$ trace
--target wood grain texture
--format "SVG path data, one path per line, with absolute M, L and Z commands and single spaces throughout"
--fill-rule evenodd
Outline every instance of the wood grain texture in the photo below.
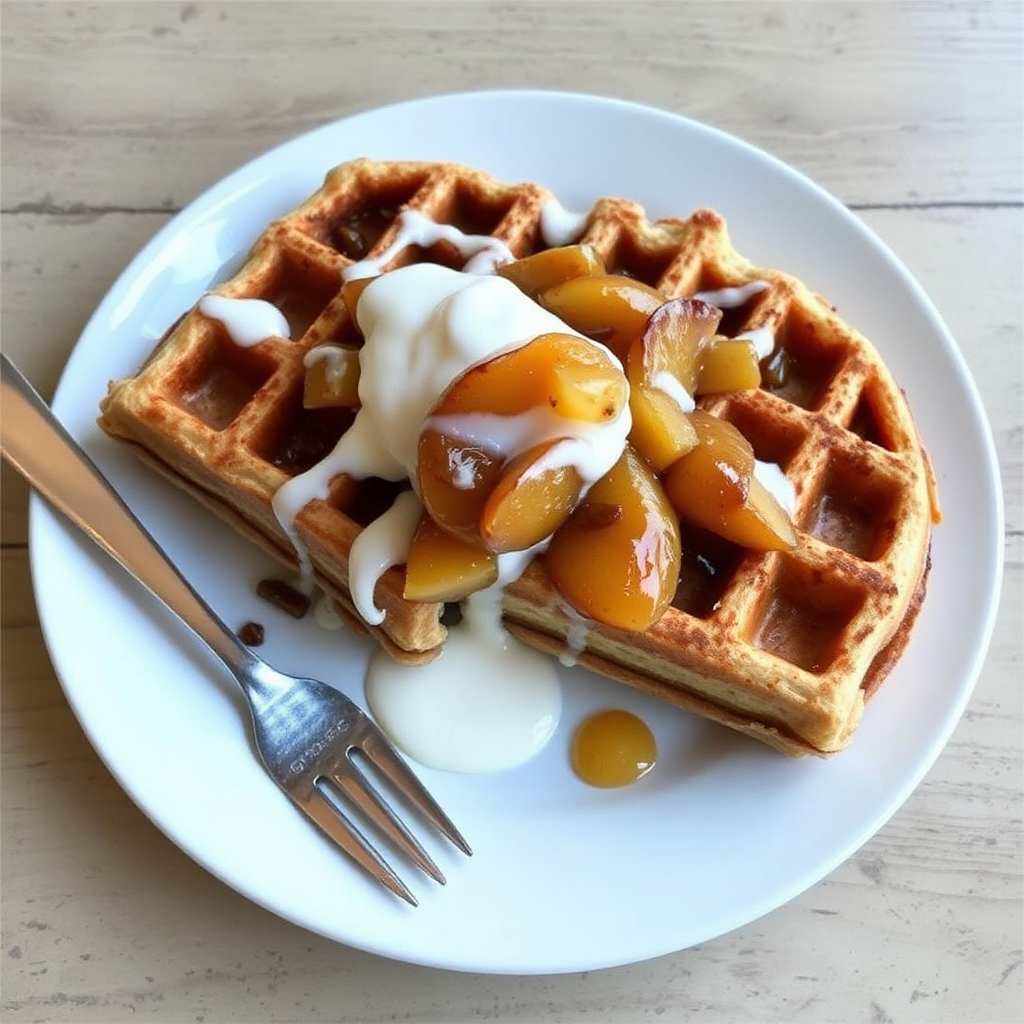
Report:
M 1024 436 L 1022 344 L 1021 10 L 1015 2 L 617 3 L 380 2 L 2 4 L 2 344 L 48 395 L 87 318 L 124 265 L 170 216 L 224 174 L 282 140 L 344 114 L 413 95 L 524 84 L 620 96 L 687 114 L 740 135 L 800 168 L 848 203 L 893 248 L 935 301 L 962 349 L 992 424 L 1005 488 L 1007 572 L 995 637 L 976 692 L 950 743 L 917 791 L 875 838 L 825 880 L 767 917 L 700 947 L 638 965 L 565 977 L 501 978 L 443 973 L 386 961 L 330 943 L 270 915 L 209 876 L 160 834 L 116 784 L 89 745 L 59 689 L 38 624 L 28 568 L 26 490 L 6 466 L 0 484 L 2 504 L 0 691 L 2 835 L 2 1020 L 7 1021 L 481 1021 L 869 1022 L 873 1024 L 1007 1022 L 1024 1018 L 1021 888 L 1021 628 L 1024 621 Z
M 1016 3 L 745 3 L 412 2 L 252 4 L 5 4 L 4 26 L 5 210 L 55 212 L 81 209 L 173 209 L 269 146 L 345 114 L 416 95 L 485 88 L 530 87 L 588 91 L 657 104 L 718 126 L 774 151 L 852 204 L 1019 202 L 1021 195 L 1019 157 L 1006 142 L 1020 127 L 1019 51 L 1020 9 Z

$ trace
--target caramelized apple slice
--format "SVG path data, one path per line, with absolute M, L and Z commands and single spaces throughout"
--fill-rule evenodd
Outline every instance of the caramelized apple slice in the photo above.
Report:
M 541 292 L 575 278 L 606 274 L 602 258 L 590 244 L 581 244 L 547 249 L 511 263 L 505 264 L 497 269 L 497 274 L 509 279 L 526 294 L 533 298 Z
M 526 345 L 471 368 L 452 383 L 442 396 L 432 413 L 434 417 L 473 413 L 512 416 L 540 408 L 549 409 L 560 417 L 594 423 L 615 420 L 627 401 L 628 386 L 620 367 L 602 349 L 575 335 L 551 333 L 538 337 Z
M 651 315 L 641 338 L 631 348 L 628 360 L 639 380 L 641 376 L 650 384 L 669 374 L 692 396 L 695 390 L 703 349 L 714 336 L 722 317 L 721 310 L 698 299 L 677 298 L 666 301 Z
M 576 330 L 604 344 L 624 363 L 629 347 L 643 332 L 650 317 L 664 302 L 664 298 L 656 289 L 639 281 L 617 275 L 605 275 L 575 278 L 539 293 L 537 301 Z
M 360 374 L 358 350 L 331 345 L 324 345 L 314 349 L 308 354 L 303 393 L 303 405 L 307 408 L 317 408 L 337 406 L 354 408 L 359 406 L 358 386 Z M 315 353 L 315 358 L 309 359 Z
M 428 427 L 420 436 L 418 451 L 418 489 L 425 508 L 432 518 L 445 530 L 468 541 L 480 542 L 479 525 L 484 506 L 491 491 L 499 479 L 505 459 L 502 455 L 462 441 Z
M 747 499 L 742 505 L 720 514 L 711 514 L 706 506 L 693 513 L 692 507 L 686 514 L 680 512 L 681 517 L 743 547 L 758 550 L 790 550 L 797 546 L 797 538 L 791 519 L 769 490 L 753 475 L 749 482 Z M 671 467 L 664 476 L 665 489 L 674 505 L 678 507 L 679 481 L 674 475 L 675 467 Z
M 697 443 L 696 433 L 682 405 L 662 389 L 641 383 L 631 385 L 630 402 L 632 421 L 629 442 L 648 462 L 655 472 L 660 472 L 691 450 Z
M 717 337 L 700 353 L 700 364 L 696 382 L 695 394 L 699 395 L 724 393 L 734 391 L 756 389 L 761 386 L 761 371 L 754 344 L 749 340 Z
M 562 438 L 537 445 L 509 461 L 485 504 L 480 521 L 480 535 L 486 548 L 497 553 L 526 550 L 550 536 L 568 517 L 579 500 L 584 482 L 574 466 L 559 459 L 559 448 L 572 442 L 570 438 Z
M 626 369 L 630 387 L 630 406 L 633 423 L 629 441 L 647 460 L 656 472 L 660 472 L 694 447 L 697 442 L 697 436 L 687 414 L 693 409 L 693 395 L 702 347 L 713 334 L 721 318 L 721 311 L 699 300 L 673 299 L 663 304 L 652 314 L 642 335 L 633 342 L 627 354 Z
M 754 476 L 754 457 L 752 447 L 734 426 L 699 410 L 692 415 L 700 442 L 696 448 L 668 468 L 662 479 L 669 500 L 682 519 L 745 547 L 760 550 L 785 550 L 796 546 L 796 535 L 789 517 L 772 495 Z
M 745 546 L 762 550 L 767 549 L 791 550 L 797 546 L 797 535 L 791 518 L 772 493 L 757 477 L 752 476 L 747 501 L 736 520 L 731 539 Z
M 497 557 L 480 546 L 453 536 L 437 524 L 428 514 L 423 514 L 413 537 L 407 560 L 404 596 L 407 600 L 429 602 L 457 601 L 496 582 L 498 575 Z
M 525 453 L 511 444 L 518 434 L 529 433 L 537 414 L 597 425 L 617 419 L 628 399 L 628 385 L 620 367 L 606 351 L 579 336 L 554 333 L 541 336 L 524 346 L 469 369 L 449 386 L 435 407 L 421 435 L 418 457 L 419 490 L 426 509 L 441 526 L 462 537 L 483 539 L 493 550 L 519 550 L 547 537 L 575 504 L 582 486 L 575 470 L 537 473 L 533 464 L 544 455 L 535 449 Z M 474 416 L 531 417 L 508 426 L 507 450 L 480 447 L 457 439 L 479 428 Z
M 681 518 L 707 525 L 712 522 L 719 523 L 727 513 L 742 506 L 746 500 L 755 462 L 752 446 L 733 424 L 696 409 L 690 417 L 698 438 L 696 447 L 668 468 L 664 479 L 669 498 Z
M 571 516 L 554 535 L 543 558 L 554 585 L 573 608 L 589 618 L 627 630 L 642 631 L 657 621 L 671 602 L 678 583 L 681 553 L 680 536 L 676 517 L 659 482 L 642 457 L 628 447 L 611 471 L 595 484 Z

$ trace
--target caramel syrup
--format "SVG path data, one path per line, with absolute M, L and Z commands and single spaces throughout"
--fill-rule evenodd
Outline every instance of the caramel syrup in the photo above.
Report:
M 605 788 L 621 787 L 639 781 L 654 765 L 657 758 L 656 740 L 649 727 L 636 715 L 620 709 L 607 709 L 594 714 L 581 723 L 572 739 L 571 762 L 574 770 L 581 780 L 593 786 Z

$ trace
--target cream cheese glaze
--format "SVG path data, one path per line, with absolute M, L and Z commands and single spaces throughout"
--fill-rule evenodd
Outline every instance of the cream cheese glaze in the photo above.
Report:
M 671 399 L 680 409 L 684 413 L 691 413 L 696 407 L 694 399 L 675 375 L 668 371 L 660 371 L 654 375 L 652 383 L 656 389 Z
M 761 280 L 755 280 L 742 285 L 698 292 L 693 294 L 689 298 L 700 300 L 723 310 L 737 308 L 745 304 L 751 298 L 769 288 L 769 282 Z
M 593 424 L 568 420 L 555 414 L 546 406 L 512 416 L 500 416 L 482 413 L 432 416 L 427 421 L 427 426 L 448 436 L 506 458 L 550 441 L 559 442 L 532 465 L 526 477 L 538 476 L 557 466 L 574 466 L 587 488 L 606 474 L 622 452 L 631 421 L 628 411 L 609 424 Z
M 417 210 L 407 209 L 397 217 L 398 231 L 391 243 L 377 256 L 365 259 L 351 265 L 341 273 L 345 281 L 374 276 L 401 251 L 410 245 L 426 247 L 445 240 L 453 245 L 466 262 L 462 270 L 467 273 L 491 273 L 498 264 L 514 261 L 515 257 L 505 243 L 491 235 L 467 235 L 452 225 L 438 224 Z
M 795 486 L 778 464 L 755 460 L 754 469 L 754 475 L 765 488 L 772 494 L 788 515 L 792 517 L 795 511 L 796 497 Z
M 546 245 L 553 247 L 565 246 L 577 241 L 585 229 L 589 216 L 589 212 L 580 213 L 569 211 L 557 200 L 552 198 L 546 201 L 540 210 L 540 225 L 541 235 Z
M 554 735 L 561 713 L 561 686 L 553 660 L 525 646 L 494 625 L 500 618 L 500 591 L 491 588 L 474 594 L 463 604 L 463 622 L 450 633 L 440 656 L 429 664 L 412 669 L 398 664 L 382 650 L 373 654 L 367 674 L 366 695 L 372 713 L 386 733 L 404 751 L 426 766 L 468 773 L 494 772 L 519 766 L 539 752 Z
M 771 355 L 775 347 L 775 335 L 773 329 L 767 326 L 762 326 L 737 334 L 734 340 L 746 340 L 753 344 L 758 360 L 762 360 Z
M 271 337 L 290 339 L 290 327 L 282 312 L 268 300 L 250 298 L 236 298 L 207 293 L 199 302 L 199 309 L 204 315 L 221 322 L 234 343 L 242 347 L 252 347 Z
M 399 494 L 390 508 L 361 531 L 352 545 L 349 558 L 350 589 L 354 603 L 365 621 L 371 625 L 381 625 L 386 615 L 374 604 L 374 589 L 377 581 L 388 567 L 405 563 L 414 532 L 424 509 L 414 491 L 406 491 Z
M 351 360 L 358 360 L 357 350 L 344 348 L 334 344 L 323 344 L 310 349 L 303 358 L 303 365 L 307 370 L 322 362 L 325 366 L 325 378 L 328 384 L 333 384 L 342 376 Z

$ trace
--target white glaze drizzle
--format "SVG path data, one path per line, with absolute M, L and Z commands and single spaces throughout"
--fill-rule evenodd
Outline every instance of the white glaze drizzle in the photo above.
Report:
M 585 486 L 593 484 L 610 470 L 622 452 L 631 423 L 627 407 L 612 423 L 592 424 L 569 420 L 555 415 L 548 407 L 539 407 L 514 416 L 500 416 L 492 414 L 464 414 L 430 417 L 427 422 L 428 427 L 466 444 L 475 445 L 488 452 L 508 458 L 547 442 L 559 441 L 530 468 L 529 476 L 535 476 L 558 466 L 573 466 L 579 474 Z
M 775 347 L 775 339 L 774 330 L 768 326 L 761 326 L 743 332 L 737 335 L 734 340 L 745 340 L 752 343 L 758 360 L 762 360 L 770 356 Z
M 263 299 L 230 297 L 210 293 L 201 298 L 198 305 L 199 311 L 204 315 L 221 322 L 234 343 L 242 347 L 252 347 L 270 338 L 277 337 L 290 340 L 290 327 L 285 317 L 277 307 Z
M 336 631 L 345 624 L 338 612 L 334 601 L 328 594 L 321 592 L 313 604 L 314 620 L 320 628 L 329 631 Z
M 520 551 L 510 551 L 498 555 L 498 578 L 492 586 L 486 589 L 494 595 L 500 605 L 501 590 L 520 577 L 533 558 L 546 550 L 550 542 L 550 538 L 545 538 L 534 546 Z
M 466 455 L 464 451 L 454 450 L 449 453 L 450 467 L 453 472 L 452 482 L 457 490 L 471 490 L 475 485 L 477 476 L 474 461 Z
M 312 588 L 313 572 L 308 552 L 297 530 L 296 521 L 303 508 L 313 500 L 327 500 L 332 479 L 344 472 L 356 480 L 376 476 L 395 481 L 403 479 L 405 471 L 400 467 L 389 475 L 384 471 L 388 468 L 389 454 L 370 420 L 357 414 L 351 425 L 328 456 L 304 472 L 285 482 L 273 495 L 272 505 L 276 518 L 291 542 L 299 563 L 300 576 L 299 587 L 307 592 Z
M 362 618 L 370 625 L 381 625 L 386 615 L 374 603 L 374 590 L 377 582 L 388 568 L 405 562 L 413 536 L 423 510 L 418 497 L 411 491 L 405 491 L 397 496 L 391 507 L 362 530 L 353 543 L 349 558 L 350 591 L 355 605 Z
M 770 288 L 769 282 L 762 280 L 755 280 L 740 286 L 728 287 L 712 290 L 708 290 L 694 293 L 691 297 L 708 303 L 720 309 L 728 309 L 737 308 L 745 304 L 752 297 Z
M 589 211 L 582 213 L 568 211 L 556 198 L 550 198 L 542 205 L 540 213 L 540 225 L 541 237 L 546 245 L 552 247 L 566 246 L 578 240 L 585 228 L 589 217 Z
M 755 460 L 754 475 L 758 480 L 775 498 L 790 517 L 794 515 L 796 500 L 795 486 L 778 464 Z
M 401 251 L 411 245 L 426 247 L 445 240 L 453 245 L 466 262 L 463 268 L 464 273 L 491 273 L 498 265 L 514 261 L 514 255 L 503 241 L 491 235 L 467 235 L 452 225 L 438 224 L 417 210 L 406 209 L 395 219 L 399 229 L 390 244 L 377 256 L 364 259 L 345 268 L 341 274 L 345 281 L 374 276 Z
M 559 599 L 557 603 L 558 608 L 566 617 L 568 621 L 565 639 L 565 646 L 559 654 L 559 662 L 566 667 L 574 667 L 580 654 L 585 650 L 591 624 L 591 620 L 581 614 L 564 600 Z
M 675 375 L 664 369 L 655 374 L 651 382 L 656 389 L 669 397 L 680 409 L 684 413 L 691 413 L 696 408 L 694 399 Z

